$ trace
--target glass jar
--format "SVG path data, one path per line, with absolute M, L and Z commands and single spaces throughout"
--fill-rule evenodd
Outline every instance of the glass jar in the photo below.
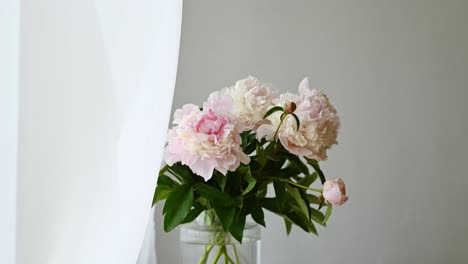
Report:
M 182 261 L 183 264 L 252 264 L 260 264 L 260 237 L 261 235 L 260 228 L 257 224 L 246 222 L 244 229 L 242 244 L 237 241 L 229 232 L 225 232 L 216 217 L 214 211 L 209 210 L 204 212 L 194 221 L 181 227 L 180 234 Z

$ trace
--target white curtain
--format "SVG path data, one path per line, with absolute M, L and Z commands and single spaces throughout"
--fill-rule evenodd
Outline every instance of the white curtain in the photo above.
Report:
M 0 9 L 0 263 L 10 264 L 14 263 L 15 253 L 15 223 L 16 207 L 15 203 L 16 195 L 16 166 L 18 103 L 18 75 L 19 41 L 19 3 L 14 0 L 4 0 Z
M 12 239 L 16 241 L 16 264 L 136 263 L 149 217 L 152 197 L 162 153 L 175 84 L 181 23 L 182 0 L 22 0 L 20 10 L 19 85 L 9 88 L 13 93 L 19 91 L 19 105 L 10 108 L 19 110 L 17 135 L 11 135 L 8 141 L 17 142 L 16 146 L 1 152 L 11 154 L 17 151 L 17 172 L 10 170 L 8 179 L 16 181 L 16 233 Z M 11 239 L 1 237 L 2 241 L 11 246 Z M 15 209 L 13 201 L 8 204 Z

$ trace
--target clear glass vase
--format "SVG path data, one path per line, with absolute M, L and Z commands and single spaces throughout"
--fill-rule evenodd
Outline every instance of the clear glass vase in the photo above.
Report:
M 260 264 L 260 238 L 261 234 L 259 225 L 252 223 L 246 223 L 245 225 L 242 244 L 229 234 L 229 232 L 225 232 L 216 217 L 213 211 L 205 211 L 193 222 L 182 226 L 180 232 L 182 263 L 185 264 Z

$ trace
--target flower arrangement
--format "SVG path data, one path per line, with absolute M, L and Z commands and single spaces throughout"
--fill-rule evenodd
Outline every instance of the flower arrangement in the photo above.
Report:
M 315 89 L 310 89 L 308 79 L 303 79 L 299 86 L 298 94 L 288 93 L 279 94 L 252 76 L 238 81 L 234 85 L 211 94 L 201 107 L 193 104 L 187 104 L 174 112 L 174 126 L 168 131 L 168 139 L 164 154 L 166 165 L 160 171 L 152 205 L 164 199 L 164 230 L 168 232 L 181 224 L 191 222 L 203 212 L 209 211 L 211 216 L 218 220 L 224 231 L 242 243 L 244 226 L 248 215 L 257 223 L 265 227 L 264 209 L 284 218 L 287 234 L 294 224 L 307 232 L 317 234 L 316 224 L 325 226 L 331 214 L 333 205 L 341 205 L 347 201 L 346 189 L 343 181 L 339 178 L 327 180 L 318 162 L 327 159 L 327 150 L 336 143 L 340 121 L 336 110 L 324 93 Z M 310 187 L 318 179 L 323 185 L 323 189 Z M 219 252 L 227 255 L 227 250 L 220 247 Z M 271 183 L 273 191 L 266 191 Z M 203 263 L 204 256 L 199 263 Z

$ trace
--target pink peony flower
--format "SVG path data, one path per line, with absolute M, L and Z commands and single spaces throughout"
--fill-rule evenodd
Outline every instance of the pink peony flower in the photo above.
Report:
M 248 164 L 251 159 L 242 151 L 240 137 L 234 121 L 229 115 L 229 98 L 217 97 L 213 96 L 210 107 L 208 102 L 202 112 L 197 105 L 188 104 L 175 111 L 173 124 L 177 125 L 168 131 L 168 143 L 165 149 L 165 160 L 168 165 L 172 165 L 177 162 L 187 165 L 195 173 L 201 176 L 207 180 L 211 178 L 214 169 L 224 174 L 228 171 L 234 171 L 241 163 Z M 227 115 L 220 114 L 214 106 L 222 101 L 222 107 L 218 108 Z
M 296 128 L 296 122 L 290 114 L 286 117 L 278 132 L 277 136 L 283 146 L 291 153 L 301 156 L 305 156 L 312 159 L 321 160 L 327 159 L 326 150 L 337 143 L 338 130 L 340 123 L 336 110 L 325 95 L 321 91 L 314 89 L 310 90 L 307 77 L 299 84 L 299 95 L 288 93 L 283 94 L 272 102 L 280 106 L 296 104 L 295 114 L 299 117 L 300 123 L 299 129 Z M 280 124 L 280 120 L 281 112 L 277 112 L 268 117 L 270 123 L 261 125 L 257 130 L 257 137 L 261 138 L 265 137 L 268 141 L 273 141 L 276 129 Z
M 207 100 L 203 105 L 203 109 L 215 109 L 217 113 L 229 119 L 234 123 L 238 123 L 238 119 L 235 115 L 234 100 L 228 95 L 223 94 L 222 92 L 217 91 L 210 94 Z
M 224 127 L 227 123 L 228 121 L 224 118 L 221 116 L 216 115 L 214 111 L 212 109 L 208 109 L 208 113 L 202 116 L 202 117 L 195 125 L 195 131 L 208 135 L 214 135 L 219 137 Z
M 324 184 L 323 193 L 323 197 L 327 200 L 332 204 L 338 206 L 343 204 L 349 199 L 346 195 L 346 188 L 344 182 L 339 178 L 334 178 L 336 179 L 327 180 Z

